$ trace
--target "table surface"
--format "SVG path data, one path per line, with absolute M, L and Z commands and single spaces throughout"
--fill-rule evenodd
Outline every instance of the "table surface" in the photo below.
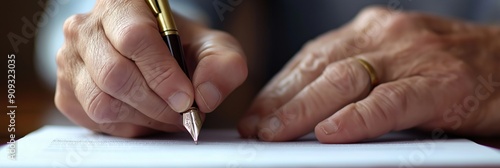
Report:
M 498 149 L 500 150 L 500 138 L 478 138 L 476 139 L 471 139 L 475 142 L 482 145 Z M 1 137 L 0 140 L 0 145 L 2 145 L 7 144 L 5 143 L 11 139 L 5 137 Z

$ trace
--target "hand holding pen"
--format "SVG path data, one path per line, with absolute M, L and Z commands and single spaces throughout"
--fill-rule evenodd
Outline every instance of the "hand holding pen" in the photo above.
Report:
M 187 65 L 197 65 L 188 70 L 192 73 L 192 78 L 186 74 L 172 55 L 159 32 L 157 20 L 146 2 L 133 0 L 112 1 L 106 0 L 98 0 L 94 9 L 89 14 L 81 14 L 70 17 L 64 24 L 65 42 L 57 55 L 58 69 L 58 77 L 55 100 L 57 108 L 75 123 L 95 131 L 123 137 L 135 137 L 151 134 L 159 131 L 168 132 L 176 132 L 184 130 L 181 113 L 185 112 L 196 103 L 204 119 L 204 113 L 211 112 L 237 87 L 243 83 L 247 75 L 247 67 L 243 52 L 237 41 L 228 34 L 210 29 L 180 17 L 175 17 L 175 19 L 183 46 Z

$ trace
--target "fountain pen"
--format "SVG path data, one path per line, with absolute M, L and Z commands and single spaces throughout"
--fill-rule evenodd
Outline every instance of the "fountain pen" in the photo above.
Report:
M 153 12 L 157 20 L 160 33 L 164 41 L 167 45 L 172 55 L 188 78 L 190 78 L 187 66 L 185 60 L 184 53 L 182 45 L 178 31 L 176 26 L 174 20 L 168 0 L 145 0 Z M 194 102 L 191 108 L 180 114 L 182 115 L 183 125 L 191 135 L 195 143 L 198 144 L 198 137 L 201 129 L 202 123 L 199 110 L 197 106 L 196 102 Z

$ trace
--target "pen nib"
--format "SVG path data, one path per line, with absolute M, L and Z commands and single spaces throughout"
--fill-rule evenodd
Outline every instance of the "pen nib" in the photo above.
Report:
M 201 119 L 199 115 L 199 110 L 196 108 L 192 107 L 192 108 L 182 114 L 183 122 L 184 127 L 186 128 L 192 137 L 196 145 L 197 143 L 198 145 L 198 139 L 199 133 L 201 129 L 202 124 Z

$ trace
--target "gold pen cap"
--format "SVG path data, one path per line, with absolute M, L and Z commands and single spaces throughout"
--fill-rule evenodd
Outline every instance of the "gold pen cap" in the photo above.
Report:
M 161 35 L 162 34 L 163 35 L 178 34 L 178 32 L 171 10 L 168 0 L 146 0 L 146 1 L 153 12 L 157 19 Z

